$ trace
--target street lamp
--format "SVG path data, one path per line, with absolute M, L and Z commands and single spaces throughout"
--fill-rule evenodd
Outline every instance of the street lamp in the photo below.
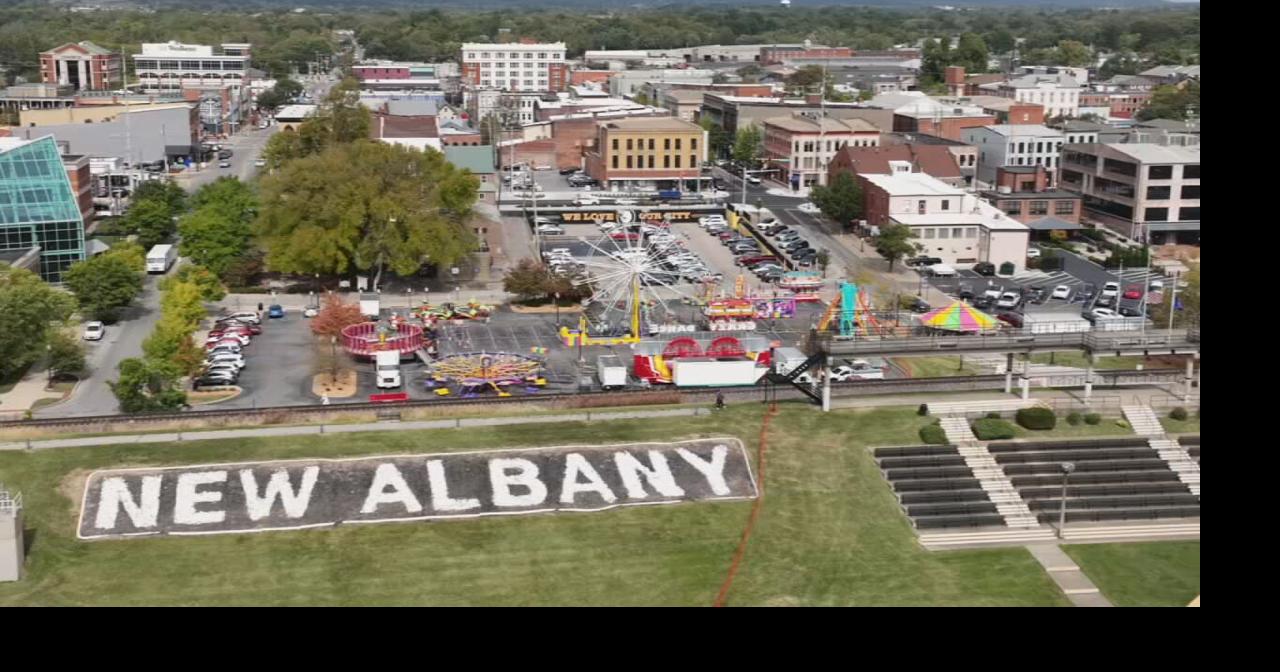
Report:
M 1067 490 L 1069 475 L 1075 470 L 1076 466 L 1073 462 L 1063 462 L 1060 466 L 1063 476 L 1060 504 L 1060 510 L 1059 523 L 1057 531 L 1057 537 L 1062 540 L 1066 519 L 1066 506 Z

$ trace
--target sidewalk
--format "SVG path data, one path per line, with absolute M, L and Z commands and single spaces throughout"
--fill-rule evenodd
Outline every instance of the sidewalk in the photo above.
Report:
M 48 371 L 43 362 L 37 362 L 28 371 L 24 377 L 17 382 L 11 390 L 0 395 L 0 416 L 26 411 L 38 400 L 49 398 L 60 398 L 60 394 L 53 392 L 46 391 Z
M 1025 547 L 1042 566 L 1050 577 L 1059 587 L 1075 607 L 1110 607 L 1115 606 L 1104 597 L 1096 586 L 1080 569 L 1076 563 L 1055 544 L 1029 544 Z

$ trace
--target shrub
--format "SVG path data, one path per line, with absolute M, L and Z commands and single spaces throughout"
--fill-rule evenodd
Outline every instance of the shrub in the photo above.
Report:
M 933 423 L 920 428 L 919 435 L 922 441 L 927 444 L 943 445 L 948 443 L 946 435 L 942 427 L 939 424 Z
M 987 413 L 985 417 L 992 419 L 1000 419 L 1001 415 L 999 412 L 993 411 Z
M 1170 411 L 1169 417 L 1175 420 L 1184 421 L 1188 418 L 1188 413 L 1186 409 L 1182 407 L 1176 407 Z
M 1031 407 L 1018 410 L 1015 417 L 1018 424 L 1025 428 L 1033 430 L 1049 430 L 1054 428 L 1056 424 L 1056 417 L 1052 410 L 1044 407 Z
M 1013 425 L 1006 421 L 999 419 L 984 418 L 978 420 L 973 423 L 973 430 L 978 439 L 987 441 L 996 440 L 1010 439 L 1015 437 L 1016 431 Z
M 1084 415 L 1084 420 L 1087 425 L 1099 425 L 1101 421 L 1101 415 L 1097 413 L 1088 413 Z
M 1074 412 L 1069 413 L 1066 419 L 1067 423 L 1072 426 L 1076 426 L 1080 425 L 1083 420 L 1083 416 L 1078 412 Z
M 928 416 L 929 412 L 927 404 L 922 404 L 919 405 L 918 411 L 918 415 L 923 416 Z

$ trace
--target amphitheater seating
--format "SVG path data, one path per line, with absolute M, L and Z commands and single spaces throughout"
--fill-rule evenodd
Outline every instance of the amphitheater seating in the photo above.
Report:
M 909 519 L 919 529 L 963 528 L 1003 525 L 1005 521 L 954 445 L 925 445 L 921 446 L 889 447 L 877 449 L 874 454 L 879 466 L 892 487 Z
M 1200 463 L 1200 435 L 1184 436 L 1179 438 L 1179 442 L 1186 450 L 1192 459 L 1198 464 Z
M 1061 462 L 1071 462 L 1076 466 L 1068 481 L 1066 496 L 1066 513 L 1068 522 L 1076 522 L 1198 517 L 1200 513 L 1200 500 L 1147 442 L 1145 437 L 1043 442 L 1003 442 L 990 444 L 987 448 L 1041 523 L 1055 523 L 1060 515 L 1062 500 Z M 1198 442 L 1187 450 L 1198 460 Z

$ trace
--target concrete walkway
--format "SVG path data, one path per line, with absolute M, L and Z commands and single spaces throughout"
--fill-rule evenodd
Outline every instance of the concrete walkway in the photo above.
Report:
M 17 382 L 11 390 L 0 395 L 0 417 L 13 413 L 17 413 L 28 410 L 38 400 L 48 398 L 60 398 L 60 393 L 46 391 L 48 371 L 43 363 L 37 363 L 30 368 L 21 380 Z
M 991 392 L 937 393 L 923 392 L 914 394 L 894 395 L 882 395 L 862 397 L 836 397 L 831 400 L 831 408 L 864 408 L 884 406 L 916 405 L 942 399 L 948 402 L 981 401 L 1002 401 L 1020 398 L 1015 386 L 1015 391 L 1009 395 L 999 391 Z M 1146 388 L 1125 388 L 1117 390 L 1095 390 L 1094 398 L 1122 398 L 1124 402 L 1149 403 L 1152 399 L 1163 400 L 1180 398 L 1161 388 L 1150 387 Z M 1059 400 L 1084 401 L 1083 390 L 1070 390 L 1046 389 L 1033 392 L 1032 400 Z
M 1027 544 L 1026 548 L 1044 568 L 1074 606 L 1085 607 L 1110 607 L 1114 606 L 1084 574 L 1072 559 L 1055 544 Z

